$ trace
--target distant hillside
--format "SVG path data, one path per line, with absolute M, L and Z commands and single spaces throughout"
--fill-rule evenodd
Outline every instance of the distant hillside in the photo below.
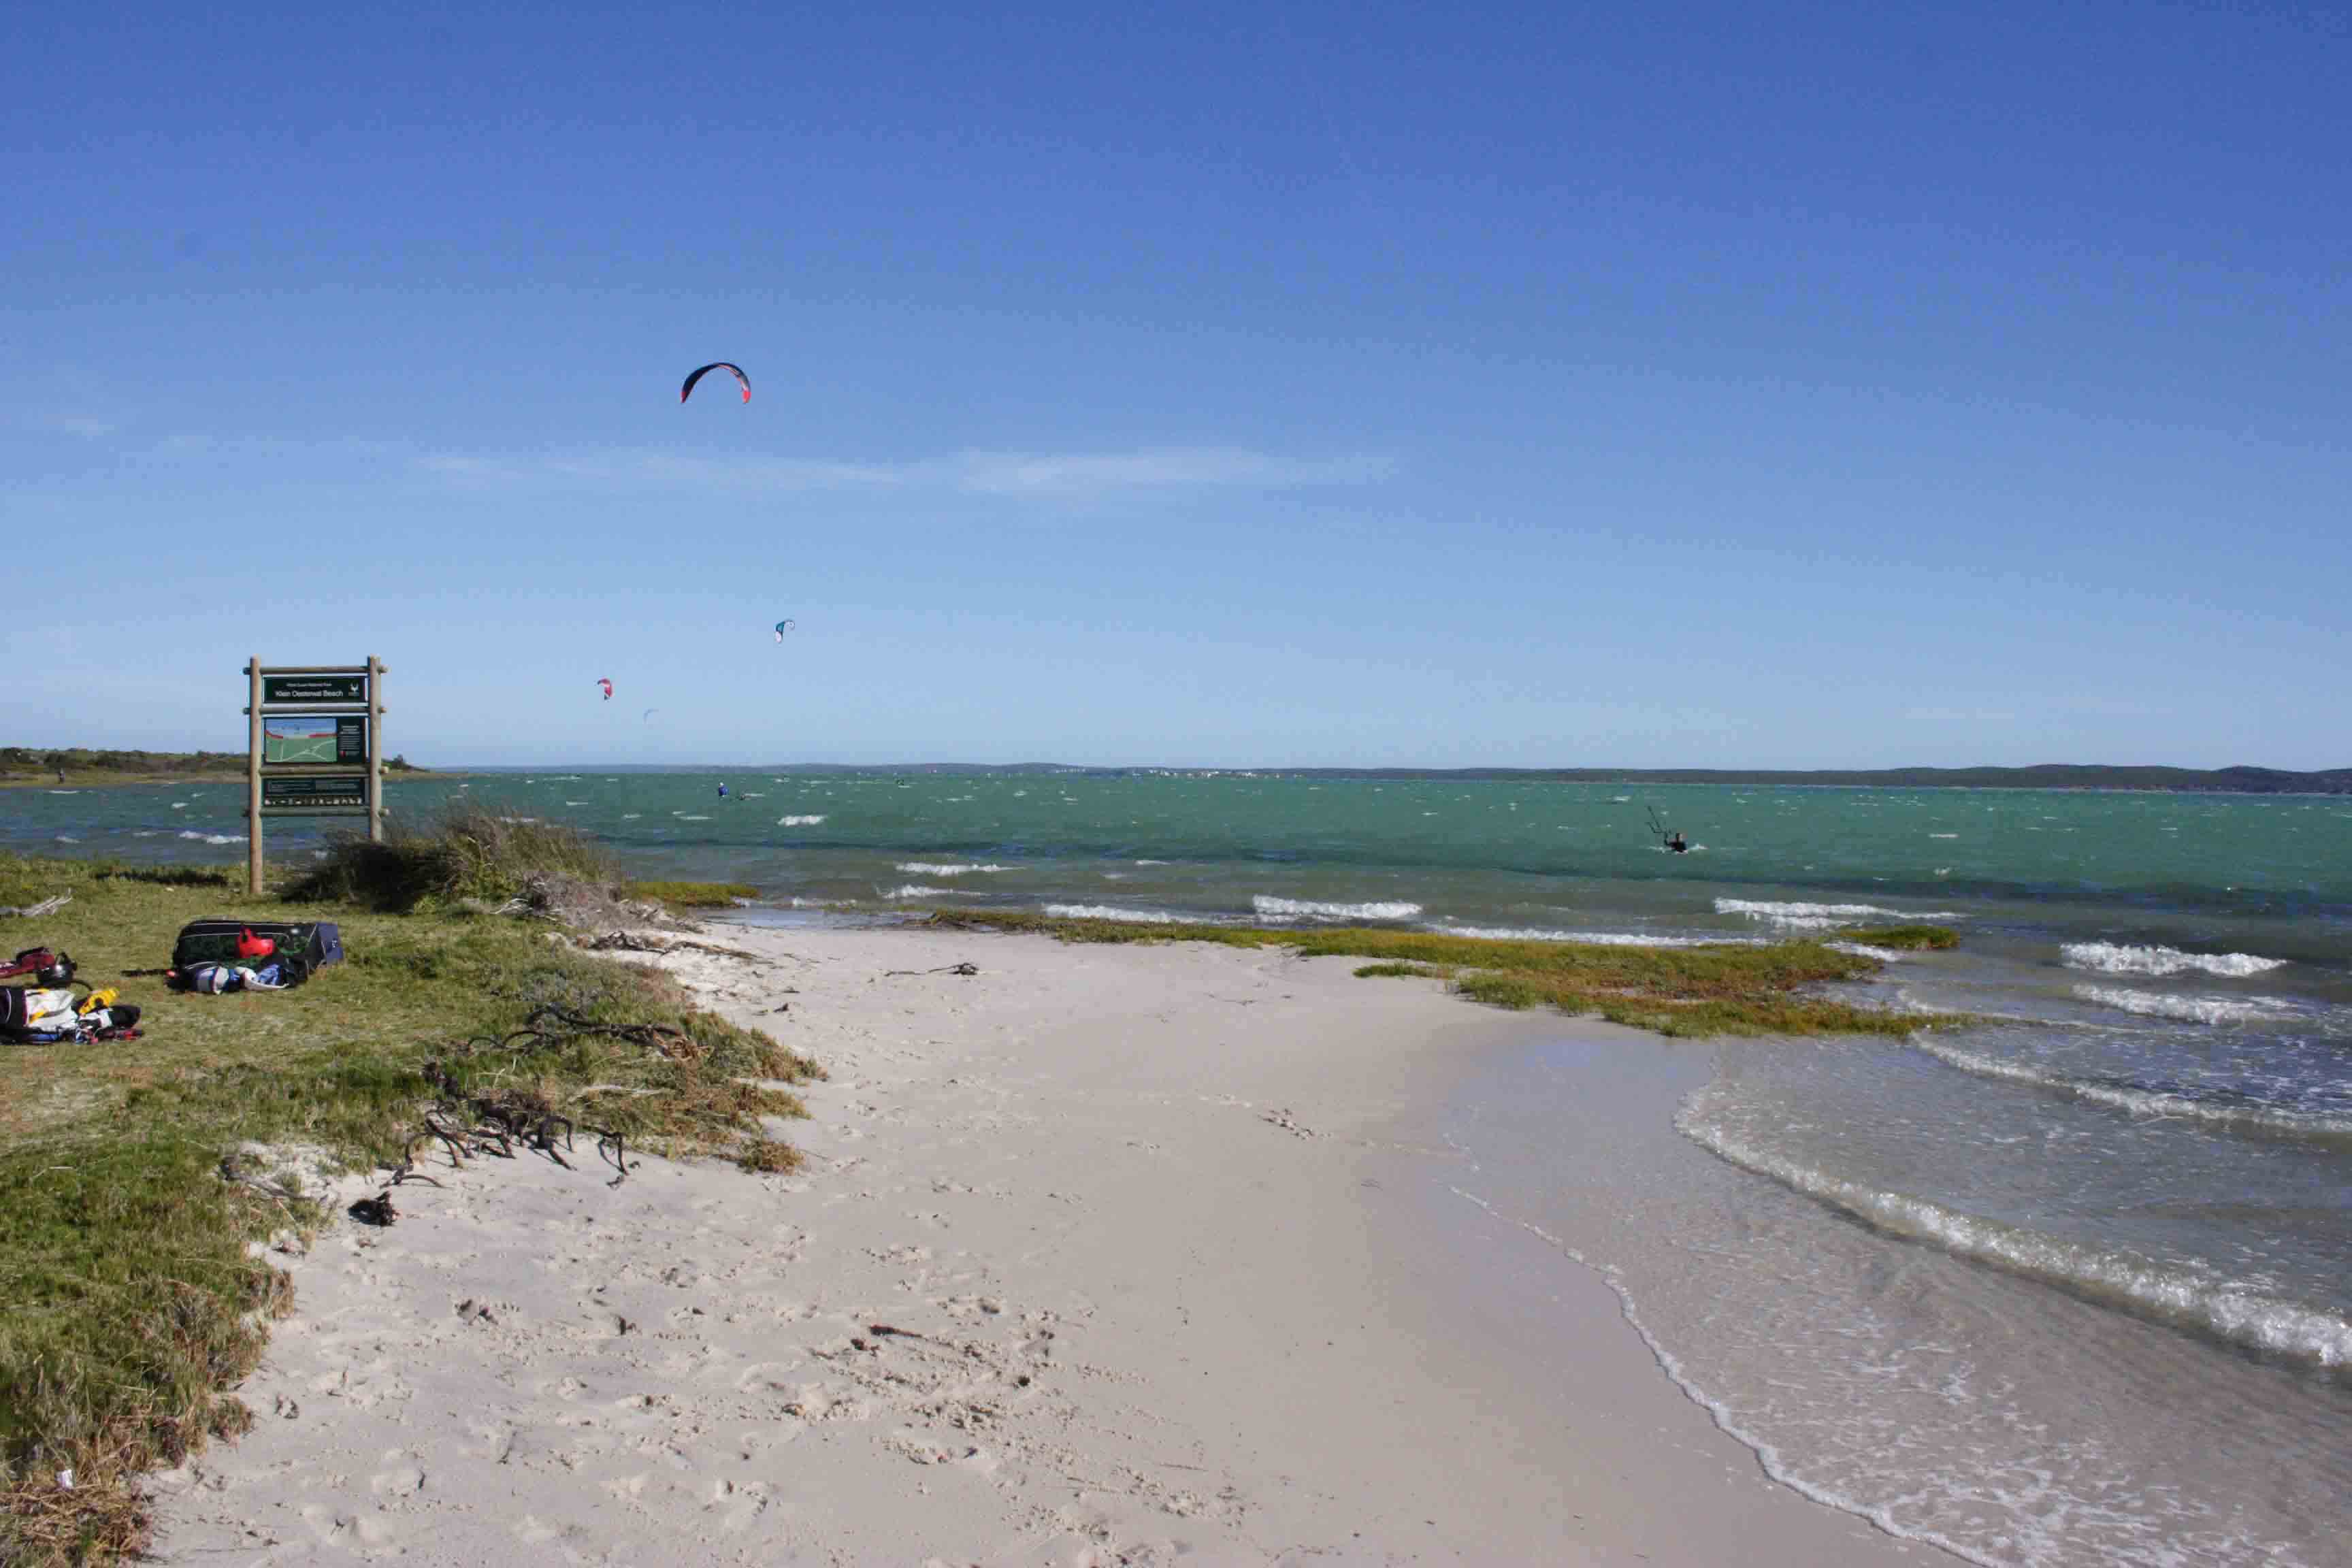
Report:
M 248 761 L 246 752 L 177 752 L 87 748 L 35 748 L 0 746 L 0 782 L 35 783 L 56 780 L 62 772 L 68 783 L 136 782 L 149 777 L 156 780 L 246 775 Z M 384 763 L 385 772 L 423 772 L 397 755 Z
M 771 765 L 766 772 L 808 775 L 862 773 L 979 775 L 1037 773 L 1122 776 L 1158 773 L 1238 773 L 1314 778 L 1520 780 L 1638 784 L 1689 784 L 1830 787 L 2123 790 L 2269 794 L 2352 794 L 2352 767 L 2307 773 L 2242 765 L 2215 770 L 2091 764 L 2043 764 L 2017 767 L 1915 768 L 1864 770 L 1613 769 L 1610 768 L 1528 769 L 1365 769 L 1271 766 L 1214 769 L 1175 766 L 1092 766 L 1061 763 L 982 764 L 918 763 L 854 767 L 823 764 Z
M 1319 776 L 1465 776 L 1496 778 L 1534 778 L 1572 782 L 1648 784 L 1704 784 L 1830 787 L 2122 790 L 2272 794 L 2352 794 L 2352 768 L 2299 772 L 2240 765 L 2218 770 L 2088 764 L 2041 764 L 2019 767 L 1909 768 L 1877 770 L 1473 770 L 1440 775 L 1410 771 L 1298 770 Z

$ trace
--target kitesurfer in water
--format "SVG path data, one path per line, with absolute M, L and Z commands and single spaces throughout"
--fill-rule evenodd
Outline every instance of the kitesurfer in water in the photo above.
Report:
M 719 798 L 728 798 L 728 786 L 723 781 L 718 784 L 717 792 Z
M 1688 853 L 1689 847 L 1686 837 L 1681 830 L 1668 830 L 1658 819 L 1654 807 L 1649 813 L 1650 825 L 1660 839 L 1661 847 L 1672 853 L 1680 854 Z

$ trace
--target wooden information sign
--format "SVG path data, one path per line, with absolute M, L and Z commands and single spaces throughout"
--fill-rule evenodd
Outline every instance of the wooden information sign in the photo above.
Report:
M 246 668 L 249 691 L 248 889 L 257 895 L 265 889 L 264 818 L 274 815 L 365 816 L 371 841 L 382 838 L 382 697 L 385 667 L 372 655 L 362 666 L 264 667 L 257 656 Z

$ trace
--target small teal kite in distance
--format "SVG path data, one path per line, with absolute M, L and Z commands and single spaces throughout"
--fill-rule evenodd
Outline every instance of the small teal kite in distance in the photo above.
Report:
M 781 644 L 784 639 L 786 633 L 795 629 L 795 622 L 788 618 L 776 623 L 774 626 L 774 640 Z
M 714 370 L 725 370 L 731 373 L 740 385 L 742 401 L 748 403 L 751 395 L 748 377 L 739 366 L 728 362 L 714 362 L 696 369 L 688 375 L 681 388 L 680 398 L 682 404 L 686 402 L 700 379 L 709 372 Z

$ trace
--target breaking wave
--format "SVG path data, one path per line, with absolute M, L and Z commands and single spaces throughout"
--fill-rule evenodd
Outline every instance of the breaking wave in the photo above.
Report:
M 1742 1142 L 1697 1109 L 1701 1090 L 1676 1115 L 1676 1128 L 1722 1158 L 1891 1233 L 1936 1246 L 1958 1257 L 2003 1268 L 2080 1293 L 2119 1302 L 2160 1320 L 2197 1329 L 2243 1346 L 2332 1370 L 2352 1366 L 2352 1323 L 2327 1311 L 2239 1286 L 2181 1265 L 2162 1263 L 2128 1252 L 2099 1247 L 1965 1213 L 1926 1199 L 1855 1183 Z
M 1925 1034 L 1910 1038 L 1911 1047 L 1962 1071 L 1982 1078 L 2011 1082 L 2105 1106 L 2141 1119 L 2188 1118 L 2217 1126 L 2330 1139 L 2352 1139 L 2352 1120 L 2321 1113 L 2301 1112 L 2242 1101 L 2224 1100 L 2124 1082 L 2045 1071 L 2023 1061 L 1968 1050 Z
M 1495 941 L 1535 941 L 1631 947 L 1691 947 L 1711 945 L 1758 945 L 1753 938 L 1676 936 L 1633 932 L 1570 931 L 1527 927 L 1486 927 L 1448 924 L 1439 928 L 1441 934 Z
M 2095 942 L 2062 944 L 2061 960 L 2068 967 L 2117 974 L 2139 974 L 2158 977 L 2194 971 L 2231 978 L 2242 978 L 2283 967 L 2287 961 L 2244 953 L 2199 954 L 2160 945 L 2136 945 Z
M 895 869 L 904 873 L 951 878 L 971 873 L 995 873 L 1015 868 L 997 864 L 946 863 L 910 861 L 897 864 Z
M 1872 919 L 1910 921 L 1966 918 L 1960 911 L 1907 911 L 1864 903 L 1824 903 L 1802 901 L 1756 900 L 1718 897 L 1713 901 L 1716 913 L 1736 914 L 1786 929 L 1826 931 Z
M 1158 924 L 1180 923 L 1181 917 L 1163 911 L 1126 908 L 1109 905 L 1054 903 L 1045 906 L 1045 913 L 1053 918 L 1101 920 Z
M 217 846 L 247 842 L 247 836 L 216 834 L 193 830 L 182 830 L 175 835 L 178 838 Z
M 970 896 L 961 889 L 918 884 L 908 884 L 887 890 L 877 889 L 877 895 L 887 900 L 898 900 L 964 895 Z
M 2137 1015 L 2214 1026 L 2268 1020 L 2291 1016 L 2297 1010 L 2290 1004 L 2277 998 L 2173 994 L 2139 991 L 2123 987 L 2084 984 L 2074 987 L 2078 998 Z
M 821 825 L 827 819 L 824 814 L 809 814 L 807 815 L 788 815 L 779 819 L 778 826 L 801 826 Z
M 1262 894 L 1253 896 L 1252 906 L 1257 915 L 1269 918 L 1350 921 L 1408 921 L 1423 913 L 1421 904 L 1404 901 L 1374 901 L 1353 903 L 1291 900 Z

